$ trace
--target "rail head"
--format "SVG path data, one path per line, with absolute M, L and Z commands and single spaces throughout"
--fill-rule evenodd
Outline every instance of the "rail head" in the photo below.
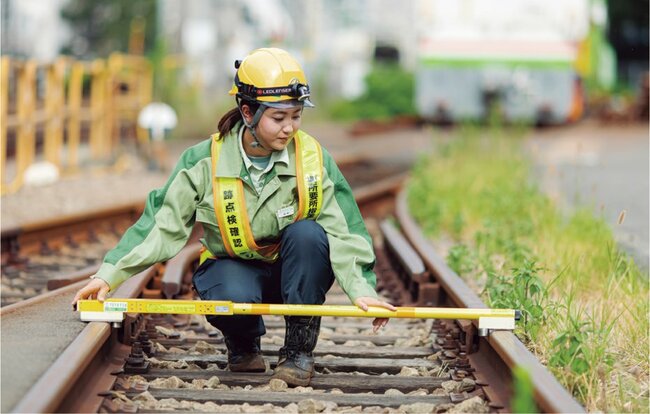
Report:
M 583 413 L 585 410 L 583 406 L 579 404 L 557 380 L 538 360 L 512 332 L 502 331 L 498 331 L 491 334 L 487 339 L 492 347 L 510 367 L 521 366 L 530 374 L 534 387 L 535 399 L 541 410 L 548 412 Z
M 524 345 L 513 333 L 506 331 L 495 331 L 485 340 L 511 370 L 520 365 L 529 371 L 534 389 L 535 401 L 540 409 L 546 412 L 560 412 L 581 413 L 586 411 L 573 397 Z M 456 273 L 447 266 L 445 262 L 435 251 L 427 239 L 423 234 L 408 211 L 407 198 L 407 190 L 401 190 L 397 197 L 395 211 L 399 222 L 407 238 L 419 253 L 428 269 L 434 277 L 443 287 L 456 306 L 472 308 L 485 308 L 483 301 L 473 292 L 469 288 Z
M 60 295 L 63 293 L 69 293 L 73 298 L 73 293 L 82 287 L 85 283 L 79 282 L 76 283 L 54 291 L 47 292 L 19 302 L 5 306 L 0 309 L 0 318 L 8 315 L 14 312 L 27 310 L 32 306 L 36 306 L 49 303 L 52 298 Z
M 175 298 L 177 296 L 181 293 L 184 278 L 190 267 L 199 257 L 201 249 L 201 244 L 197 242 L 184 247 L 176 256 L 168 261 L 162 279 L 162 292 L 165 297 L 169 299 Z
M 384 237 L 384 243 L 388 248 L 397 258 L 403 268 L 407 270 L 411 278 L 415 278 L 427 271 L 426 270 L 423 261 L 403 236 L 389 220 L 385 220 L 380 223 L 380 229 Z
M 80 334 L 63 352 L 38 381 L 12 410 L 12 412 L 38 413 L 55 412 L 65 397 L 65 395 L 76 379 L 94 357 L 96 353 L 108 339 L 111 333 L 110 325 L 106 323 L 92 322 L 86 326 Z
M 63 227 L 69 225 L 82 223 L 118 215 L 131 214 L 141 214 L 144 204 L 143 202 L 134 202 L 108 208 L 86 211 L 82 214 L 73 214 L 60 216 L 54 219 L 35 221 L 11 226 L 3 227 L 0 233 L 3 240 L 9 238 L 21 236 L 26 233 L 35 232 L 46 231 Z
M 402 173 L 378 181 L 372 184 L 369 184 L 361 187 L 355 188 L 353 192 L 355 200 L 358 204 L 370 202 L 387 194 L 395 194 L 400 188 L 407 177 L 407 173 Z
M 90 322 L 81 332 L 74 341 L 70 344 L 11 411 L 14 412 L 56 412 L 71 391 L 89 363 L 99 356 L 102 348 L 111 335 L 111 329 L 109 324 L 104 322 Z M 134 298 L 138 296 L 156 273 L 155 267 L 151 267 L 127 280 L 113 293 L 112 297 L 119 298 Z M 71 294 L 84 285 L 82 281 L 77 283 L 33 298 L 20 303 L 7 310 L 3 308 L 2 315 L 48 300 L 49 295 L 60 294 L 69 290 Z
M 99 271 L 100 264 L 95 264 L 75 271 L 70 273 L 64 274 L 48 279 L 47 284 L 47 289 L 50 291 L 64 287 L 82 281 L 86 280 Z
M 406 192 L 402 191 L 398 196 L 396 204 L 396 213 L 399 222 L 404 232 L 411 243 L 417 250 L 428 269 L 457 306 L 472 308 L 483 308 L 485 305 L 478 295 L 471 291 L 460 278 L 446 263 L 437 253 L 420 230 L 418 226 L 408 212 L 406 200 Z

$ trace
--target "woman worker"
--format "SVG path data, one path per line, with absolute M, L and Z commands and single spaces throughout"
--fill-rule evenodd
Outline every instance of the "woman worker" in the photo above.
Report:
M 330 155 L 316 140 L 300 129 L 303 107 L 312 107 L 309 87 L 300 64 L 285 51 L 277 48 L 264 48 L 253 51 L 242 61 L 235 61 L 236 74 L 230 94 L 235 96 L 236 106 L 222 117 L 218 124 L 218 133 L 185 151 L 164 187 L 150 192 L 143 215 L 124 235 L 116 247 L 108 252 L 100 269 L 90 282 L 76 294 L 74 300 L 93 298 L 102 300 L 123 281 L 155 263 L 170 259 L 184 246 L 196 220 L 204 227 L 203 252 L 200 265 L 193 276 L 194 287 L 201 299 L 253 303 L 322 304 L 335 278 L 353 303 L 365 311 L 369 305 L 395 310 L 393 306 L 377 298 L 375 291 L 374 256 L 372 244 L 349 186 Z M 313 355 L 320 327 L 320 317 L 286 316 L 286 335 L 274 376 L 292 385 L 308 385 L 315 369 Z M 260 336 L 266 333 L 262 316 L 209 316 L 208 321 L 223 333 L 228 351 L 228 364 L 231 371 L 255 372 L 266 370 L 260 347 Z M 372 322 L 375 331 L 387 323 L 387 319 L 377 318 Z

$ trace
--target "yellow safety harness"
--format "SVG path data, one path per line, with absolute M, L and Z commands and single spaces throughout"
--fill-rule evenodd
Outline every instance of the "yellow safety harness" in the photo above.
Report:
M 216 177 L 219 156 L 223 142 L 217 133 L 212 136 L 211 153 L 213 184 L 213 192 L 215 212 L 222 239 L 226 250 L 231 257 L 238 257 L 244 259 L 253 259 L 273 262 L 277 259 L 280 247 L 279 243 L 260 246 L 256 243 L 251 229 L 246 207 L 242 180 L 237 177 Z M 298 210 L 295 221 L 306 219 L 317 219 L 322 206 L 322 152 L 319 143 L 312 137 L 299 130 L 294 139 L 296 150 L 296 175 L 298 194 Z M 205 248 L 200 255 L 200 263 L 215 256 Z

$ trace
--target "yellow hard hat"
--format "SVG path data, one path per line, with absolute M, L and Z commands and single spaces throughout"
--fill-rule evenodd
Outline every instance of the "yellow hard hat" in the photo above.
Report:
M 287 51 L 277 48 L 261 48 L 253 51 L 242 61 L 236 61 L 235 66 L 237 70 L 233 86 L 229 92 L 230 95 L 235 95 L 238 100 L 253 101 L 272 107 L 281 108 L 302 105 L 309 107 L 314 106 L 309 99 L 310 91 L 305 75 L 299 63 Z

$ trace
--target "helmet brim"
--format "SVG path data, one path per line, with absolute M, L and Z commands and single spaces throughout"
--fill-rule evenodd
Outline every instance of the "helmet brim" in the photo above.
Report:
M 277 109 L 289 109 L 297 107 L 305 107 L 312 108 L 316 106 L 307 98 L 301 101 L 297 100 L 289 100 L 273 102 L 256 101 L 263 105 Z

